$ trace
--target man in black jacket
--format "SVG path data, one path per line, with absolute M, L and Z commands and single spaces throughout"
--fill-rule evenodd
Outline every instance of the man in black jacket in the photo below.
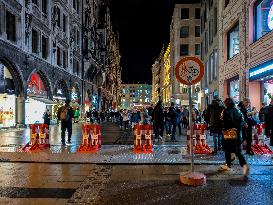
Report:
M 176 111 L 175 112 L 174 103 L 172 102 L 170 107 L 169 108 L 168 117 L 170 120 L 172 127 L 171 141 L 175 142 L 176 140 L 176 131 L 177 119 L 178 115 Z
M 61 137 L 62 145 L 65 146 L 65 132 L 67 129 L 68 135 L 68 144 L 71 144 L 72 128 L 72 121 L 74 116 L 74 112 L 72 107 L 70 106 L 70 102 L 71 102 L 68 98 L 65 102 L 65 105 L 60 108 L 59 109 L 57 114 L 58 120 L 61 120 Z
M 210 127 L 210 132 L 213 136 L 214 144 L 214 154 L 216 154 L 218 150 L 221 150 L 222 142 L 222 138 L 221 123 L 220 119 L 222 111 L 224 110 L 224 106 L 220 99 L 214 99 L 210 105 L 209 105 L 207 110 L 208 120 Z
M 162 139 L 163 135 L 164 127 L 164 116 L 163 111 L 162 102 L 163 101 L 159 100 L 154 109 L 152 115 L 153 113 L 153 120 L 154 124 L 155 140 L 158 140 L 158 138 Z
M 270 146 L 273 146 L 273 99 L 272 99 L 269 106 L 267 108 L 267 112 L 265 114 L 265 132 L 267 136 L 270 136 Z

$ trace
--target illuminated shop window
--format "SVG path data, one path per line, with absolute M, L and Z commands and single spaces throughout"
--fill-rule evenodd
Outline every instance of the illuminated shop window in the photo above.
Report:
M 230 59 L 235 55 L 239 53 L 239 23 L 236 23 L 234 27 L 229 30 L 227 34 L 228 38 L 228 59 Z
M 255 36 L 254 37 L 256 41 L 258 39 L 269 32 L 273 29 L 273 4 L 272 0 L 259 0 L 255 3 L 254 8 L 254 15 L 255 19 L 254 24 L 255 33 L 254 31 Z

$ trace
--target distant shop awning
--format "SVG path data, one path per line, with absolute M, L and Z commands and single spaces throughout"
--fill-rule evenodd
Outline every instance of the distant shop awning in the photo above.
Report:
M 44 98 L 35 97 L 31 96 L 32 97 L 28 97 L 31 99 L 42 102 L 47 105 L 52 105 L 57 104 L 57 103 L 51 100 Z

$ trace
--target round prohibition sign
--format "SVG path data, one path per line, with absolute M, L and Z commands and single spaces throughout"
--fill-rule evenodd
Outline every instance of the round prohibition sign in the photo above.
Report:
M 185 57 L 180 60 L 176 65 L 175 70 L 175 75 L 177 80 L 181 83 L 187 85 L 191 85 L 196 84 L 199 82 L 200 82 L 204 75 L 204 65 L 200 59 L 196 57 L 190 56 L 189 57 Z

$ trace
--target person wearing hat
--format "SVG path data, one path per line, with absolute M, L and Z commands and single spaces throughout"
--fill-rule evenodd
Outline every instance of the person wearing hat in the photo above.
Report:
M 65 133 L 67 129 L 68 135 L 68 144 L 71 144 L 72 128 L 72 123 L 74 115 L 74 113 L 73 109 L 70 105 L 70 101 L 71 102 L 68 98 L 65 102 L 65 105 L 60 108 L 59 109 L 57 115 L 59 121 L 60 119 L 61 123 L 61 141 L 63 146 L 65 146 L 66 145 L 65 140 Z

